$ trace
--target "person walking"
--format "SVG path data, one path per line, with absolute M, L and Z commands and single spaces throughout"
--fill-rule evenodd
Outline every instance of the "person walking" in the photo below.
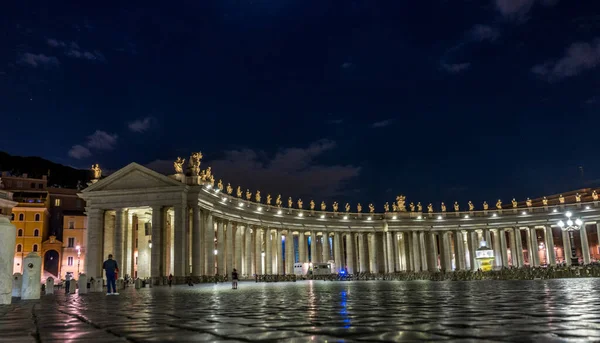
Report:
M 238 274 L 236 269 L 233 269 L 232 276 L 232 289 L 237 289 L 238 287 Z
M 105 270 L 107 281 L 107 295 L 118 295 L 116 288 L 116 276 L 118 272 L 118 267 L 117 262 L 113 259 L 113 255 L 109 254 L 107 260 L 103 264 L 103 269 Z
M 172 286 L 173 276 L 171 273 L 168 278 L 168 284 L 170 288 Z
M 65 294 L 69 294 L 70 292 L 70 286 L 72 278 L 71 273 L 69 272 L 67 272 L 65 278 Z

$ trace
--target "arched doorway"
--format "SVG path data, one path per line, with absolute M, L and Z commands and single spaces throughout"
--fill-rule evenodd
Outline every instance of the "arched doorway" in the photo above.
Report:
M 44 255 L 44 270 L 45 274 L 46 272 L 50 274 L 56 278 L 60 279 L 59 272 L 59 263 L 60 265 L 59 253 L 55 250 L 48 250 Z

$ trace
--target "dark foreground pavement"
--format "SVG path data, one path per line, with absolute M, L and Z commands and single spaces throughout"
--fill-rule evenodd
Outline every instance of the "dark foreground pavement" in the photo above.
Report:
M 13 305 L 0 306 L 0 342 L 199 342 L 254 341 L 289 342 L 316 342 L 379 341 L 400 342 L 421 341 L 476 342 L 487 341 L 510 342 L 580 342 L 600 341 L 600 279 L 564 279 L 531 281 L 411 282 L 377 281 L 341 282 L 310 281 L 266 284 L 240 283 L 239 290 L 231 290 L 229 284 L 146 288 L 139 290 L 128 288 L 117 297 L 98 293 L 67 296 L 63 294 L 44 296 L 38 301 L 24 301 L 13 299 Z

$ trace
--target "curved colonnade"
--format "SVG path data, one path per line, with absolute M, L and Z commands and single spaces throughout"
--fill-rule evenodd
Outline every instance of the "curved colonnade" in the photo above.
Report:
M 121 266 L 121 275 L 158 278 L 171 274 L 177 279 L 207 275 L 229 275 L 234 268 L 249 278 L 255 274 L 289 274 L 294 272 L 294 263 L 315 262 L 330 262 L 334 271 L 385 273 L 401 271 L 477 270 L 474 253 L 483 239 L 494 251 L 496 267 L 538 266 L 545 263 L 552 265 L 561 260 L 570 263 L 568 256 L 571 249 L 568 233 L 558 229 L 557 223 L 569 211 L 584 223 L 579 230 L 580 252 L 584 263 L 591 262 L 587 230 L 592 224 L 599 233 L 600 203 L 596 201 L 548 206 L 479 211 L 431 213 L 406 212 L 364 213 L 329 212 L 276 207 L 247 201 L 221 192 L 197 176 L 176 175 L 168 177 L 134 163 L 101 180 L 97 180 L 79 195 L 87 201 L 88 225 L 87 275 L 97 278 L 102 276 L 102 260 L 111 252 Z

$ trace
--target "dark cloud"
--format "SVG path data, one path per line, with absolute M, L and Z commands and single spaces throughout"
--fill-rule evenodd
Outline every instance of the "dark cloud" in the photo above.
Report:
M 462 72 L 465 71 L 470 68 L 471 63 L 453 63 L 455 64 L 442 63 L 441 68 L 442 66 L 442 69 L 449 73 L 453 74 L 457 74 Z
M 284 199 L 290 196 L 294 198 L 299 197 L 308 199 L 313 196 L 318 195 L 329 198 L 341 194 L 345 183 L 357 177 L 360 172 L 360 167 L 349 165 L 324 165 L 317 163 L 316 159 L 325 153 L 333 150 L 336 146 L 334 141 L 323 140 L 314 143 L 306 148 L 290 148 L 282 149 L 273 156 L 268 156 L 265 152 L 249 149 L 231 150 L 226 152 L 223 159 L 202 162 L 202 169 L 210 165 L 217 180 L 221 178 L 226 186 L 229 181 L 234 189 L 239 185 L 244 189 L 261 190 L 265 195 L 270 192 L 274 199 L 280 192 Z M 157 160 L 145 165 L 151 169 L 167 174 L 173 174 L 173 161 Z
M 128 124 L 128 128 L 132 131 L 137 133 L 141 133 L 147 131 L 150 127 L 152 123 L 152 118 L 150 117 L 145 117 L 145 118 L 134 120 L 136 121 L 131 122 Z
M 115 145 L 116 145 L 118 136 L 115 134 L 110 134 L 104 131 L 98 130 L 95 133 L 87 137 L 88 141 L 87 142 L 87 147 L 92 148 L 99 150 L 110 150 L 114 149 Z
M 87 148 L 81 145 L 75 145 L 69 150 L 68 155 L 76 159 L 80 159 L 84 158 L 89 157 L 92 155 L 90 150 Z
M 386 127 L 392 124 L 393 120 L 391 119 L 387 119 L 389 120 L 386 120 L 375 122 L 372 124 L 371 123 L 371 128 L 381 128 Z
M 493 41 L 497 39 L 500 35 L 499 30 L 491 26 L 487 25 L 483 25 L 479 24 L 480 25 L 475 25 L 472 29 L 470 34 L 472 39 L 478 41 Z
M 54 67 L 59 65 L 59 62 L 57 58 L 53 56 L 49 56 L 42 54 L 23 53 L 19 58 L 18 63 L 34 67 L 46 66 L 47 67 Z
M 572 44 L 567 48 L 564 56 L 557 60 L 551 61 L 536 65 L 532 68 L 532 72 L 540 77 L 550 81 L 557 80 L 578 75 L 587 70 L 594 68 L 600 64 L 600 39 L 597 39 L 591 43 L 583 42 L 577 42 Z
M 535 4 L 540 4 L 544 6 L 554 6 L 559 0 L 494 0 L 497 9 L 503 16 L 511 18 L 522 18 L 527 15 Z

